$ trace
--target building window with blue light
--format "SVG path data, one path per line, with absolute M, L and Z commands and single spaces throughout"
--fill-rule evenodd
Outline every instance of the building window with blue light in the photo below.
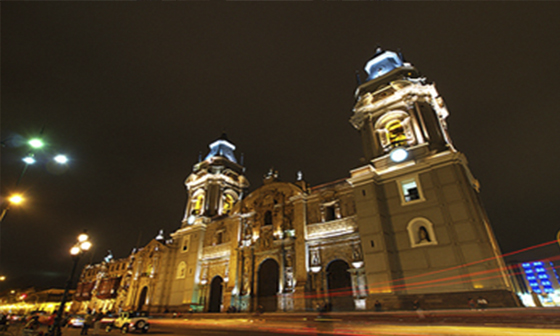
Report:
M 424 201 L 425 199 L 423 195 L 421 185 L 418 176 L 413 176 L 415 177 L 411 177 L 400 179 L 397 182 L 399 190 L 401 197 L 401 204 L 406 205 Z

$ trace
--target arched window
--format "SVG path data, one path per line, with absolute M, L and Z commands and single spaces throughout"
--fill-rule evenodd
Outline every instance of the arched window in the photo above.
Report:
M 266 211 L 264 215 L 264 225 L 271 225 L 273 224 L 272 217 L 272 213 L 269 209 L 269 211 Z
M 427 230 L 424 226 L 420 226 L 418 230 L 418 244 L 422 243 L 423 242 L 431 242 L 431 239 L 429 234 Z
M 223 205 L 222 210 L 222 214 L 228 214 L 232 209 L 235 202 L 235 197 L 229 193 L 225 193 L 223 196 L 223 201 L 222 199 Z
M 390 111 L 378 119 L 374 126 L 379 135 L 379 139 L 385 151 L 389 151 L 393 148 L 401 146 L 413 145 L 416 141 L 411 125 L 410 117 L 405 111 Z
M 177 279 L 181 279 L 185 278 L 186 274 L 186 263 L 184 262 L 180 262 L 177 267 L 176 277 Z
M 202 214 L 203 205 L 204 203 L 204 193 L 201 192 L 194 196 L 191 207 L 191 214 L 194 215 L 198 215 Z
M 404 130 L 404 126 L 402 125 L 401 121 L 397 120 L 392 120 L 385 126 L 387 137 L 388 142 L 393 146 L 401 146 L 406 144 L 407 138 Z
M 437 242 L 434 230 L 433 225 L 430 221 L 424 218 L 419 217 L 410 221 L 407 227 L 408 232 L 411 245 L 411 247 L 417 247 L 429 245 L 437 245 Z

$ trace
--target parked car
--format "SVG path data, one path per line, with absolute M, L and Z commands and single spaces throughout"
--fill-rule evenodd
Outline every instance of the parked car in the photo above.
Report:
M 22 315 L 15 314 L 12 314 L 8 315 L 8 321 L 11 323 L 15 323 L 19 322 L 24 321 L 24 316 Z
M 67 326 L 67 327 L 82 328 L 84 324 L 85 320 L 85 316 L 83 315 L 73 315 L 68 319 Z
M 122 312 L 111 324 L 106 327 L 106 331 L 109 332 L 113 329 L 119 329 L 123 333 L 139 331 L 146 334 L 150 326 L 146 312 Z

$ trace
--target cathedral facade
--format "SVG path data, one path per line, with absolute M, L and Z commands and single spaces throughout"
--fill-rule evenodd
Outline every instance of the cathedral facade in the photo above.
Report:
M 75 299 L 81 310 L 86 307 L 107 310 L 193 311 L 220 312 L 232 307 L 240 311 L 292 312 L 314 310 L 320 307 L 340 311 L 373 310 L 376 303 L 387 309 L 410 309 L 413 304 L 428 308 L 465 307 L 468 299 L 483 296 L 494 306 L 518 306 L 490 223 L 480 202 L 478 181 L 471 174 L 465 156 L 453 147 L 446 125 L 447 109 L 435 86 L 419 75 L 417 69 L 393 52 L 380 50 L 366 65 L 367 81 L 358 87 L 351 123 L 361 134 L 366 163 L 350 172 L 350 177 L 310 188 L 300 174 L 294 183 L 280 181 L 272 169 L 265 177 L 262 185 L 248 194 L 249 182 L 243 175 L 245 168 L 236 160 L 234 144 L 224 135 L 211 144 L 208 155 L 196 164 L 185 182 L 188 199 L 181 227 L 166 240 L 161 234 L 144 247 L 126 258 L 88 266 L 83 270 Z

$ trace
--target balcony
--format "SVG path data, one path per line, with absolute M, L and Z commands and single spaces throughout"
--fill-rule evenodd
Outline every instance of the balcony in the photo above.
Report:
M 213 259 L 225 257 L 229 256 L 231 252 L 230 244 L 229 243 L 226 243 L 218 245 L 204 247 L 203 250 L 202 255 L 202 259 Z
M 347 217 L 326 222 L 307 225 L 307 240 L 314 239 L 334 237 L 348 234 L 352 233 L 357 232 L 357 225 L 355 216 Z

